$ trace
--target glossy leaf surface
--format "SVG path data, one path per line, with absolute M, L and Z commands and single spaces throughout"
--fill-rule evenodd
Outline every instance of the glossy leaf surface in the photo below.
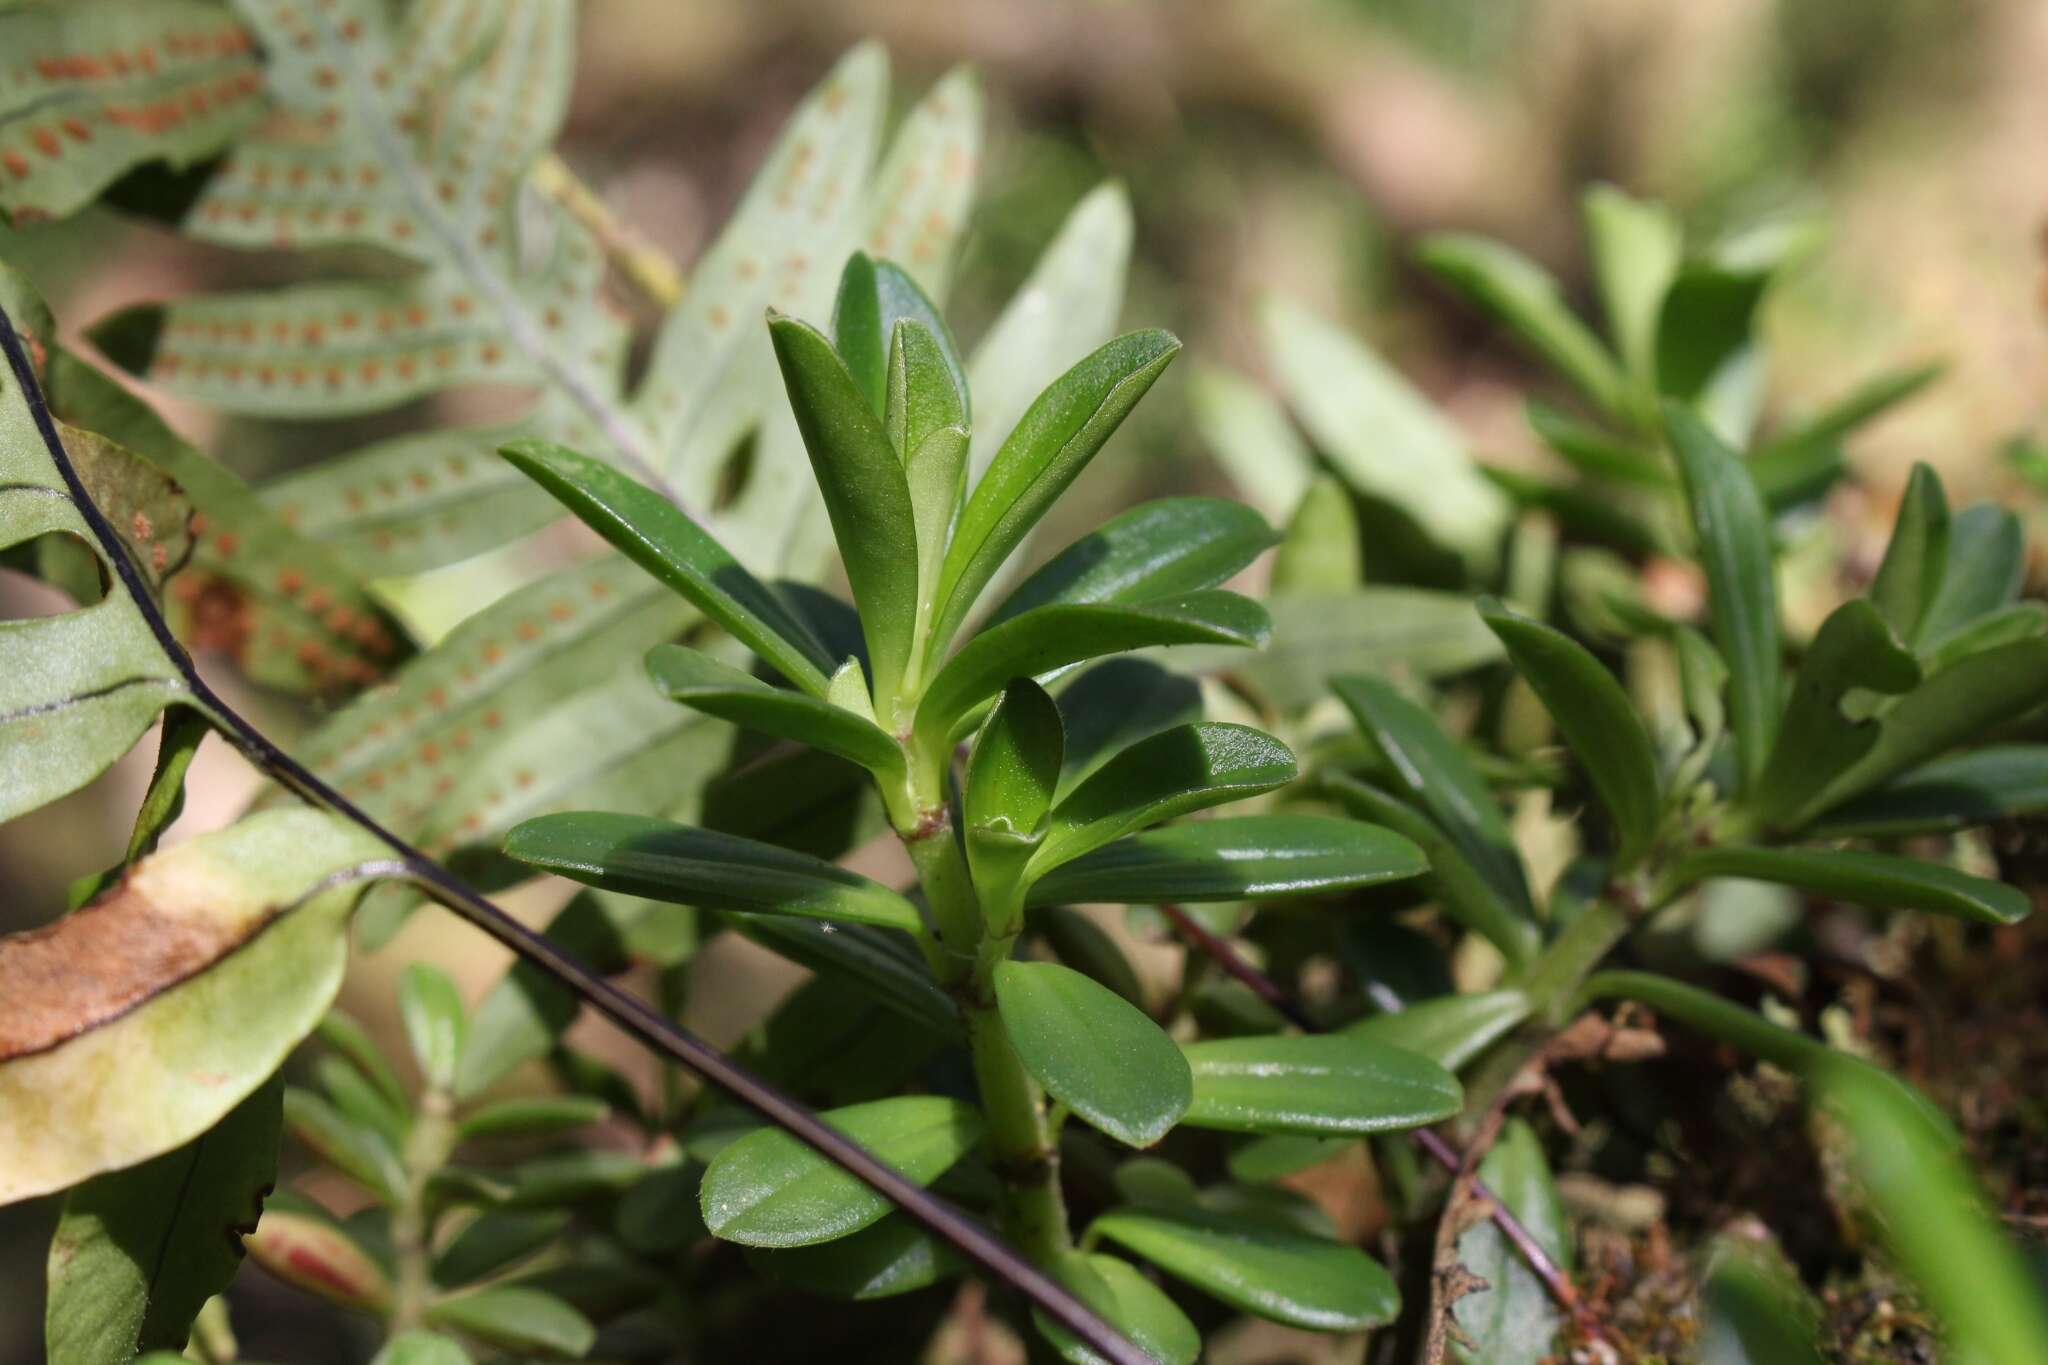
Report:
M 1274 1036 L 1208 1040 L 1184 1046 L 1194 1080 L 1194 1100 L 1183 1121 L 1194 1126 L 1258 1133 L 1367 1134 L 1411 1128 L 1455 1115 L 1463 1101 L 1457 1079 L 1435 1061 L 1349 1032 L 1306 1036 Z
M 1187 1111 L 1192 1094 L 1189 1067 L 1180 1050 L 1150 1018 L 1124 998 L 1071 968 L 1044 962 L 1006 961 L 997 966 L 994 976 L 997 1002 L 1006 1031 L 1027 1071 L 1053 1096 L 1092 1126 L 1135 1148 L 1156 1143 Z
M 1417 877 L 1429 870 L 1425 857 L 1413 843 L 1382 827 L 1320 816 L 1275 814 L 1217 818 L 1130 835 L 1062 866 L 1034 883 L 1029 899 L 1033 905 L 1101 901 L 1133 905 L 1325 895 Z

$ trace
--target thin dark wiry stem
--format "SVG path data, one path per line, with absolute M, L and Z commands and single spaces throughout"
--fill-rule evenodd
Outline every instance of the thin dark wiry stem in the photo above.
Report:
M 1287 990 L 1248 961 L 1231 944 L 1198 922 L 1177 905 L 1162 905 L 1161 910 L 1173 927 L 1225 970 L 1307 1034 L 1325 1031 Z M 1571 1281 L 1519 1219 L 1475 1176 L 1471 1182 L 1472 1194 L 1489 1202 L 1491 1219 L 1526 1262 L 1559 1306 L 1571 1315 L 1583 1334 L 1594 1341 L 1606 1341 L 1606 1333 L 1584 1304 Z M 1417 1128 L 1406 1134 L 1429 1156 L 1455 1177 L 1465 1166 L 1454 1146 L 1430 1128 Z
M 384 827 L 289 756 L 215 694 L 171 632 L 114 530 L 87 494 L 67 456 L 24 346 L 5 310 L 0 308 L 0 342 L 47 451 L 124 588 L 184 682 L 192 701 L 254 765 L 304 799 L 360 826 L 392 850 L 407 877 L 429 896 L 552 977 L 631 1036 L 698 1074 L 876 1190 L 912 1218 L 1018 1291 L 1115 1365 L 1151 1365 L 1151 1359 L 1092 1310 L 972 1217 L 902 1176 L 794 1100 L 511 916 L 415 847 Z

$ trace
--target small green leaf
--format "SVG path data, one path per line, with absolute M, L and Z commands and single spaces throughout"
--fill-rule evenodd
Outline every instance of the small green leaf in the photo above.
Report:
M 1333 679 L 1330 685 L 1406 789 L 1405 795 L 1430 816 L 1501 903 L 1514 917 L 1533 921 L 1535 916 L 1521 861 L 1502 813 L 1462 750 L 1441 729 L 1431 715 L 1380 678 L 1347 676 Z
M 1657 333 L 1665 294 L 1678 271 L 1682 249 L 1681 232 L 1675 215 L 1664 205 L 1637 200 L 1610 185 L 1595 185 L 1582 200 L 1595 274 L 1612 341 L 1639 392 L 1656 392 Z
M 349 1120 L 317 1094 L 290 1086 L 283 1097 L 284 1126 L 307 1148 L 385 1202 L 395 1204 L 402 1196 L 406 1180 L 397 1152 L 380 1133 Z
M 1483 618 L 1502 640 L 1517 671 L 1530 683 L 1559 727 L 1574 755 L 1583 763 L 1618 833 L 1617 862 L 1628 867 L 1646 850 L 1663 820 L 1663 797 L 1654 748 L 1629 698 L 1610 672 L 1583 647 L 1556 629 L 1496 605 L 1480 607 Z
M 346 1058 L 392 1108 L 403 1111 L 408 1106 L 408 1096 L 389 1060 L 361 1024 L 341 1009 L 335 1007 L 325 1014 L 315 1031 L 320 1040 Z
M 1054 1277 L 1161 1365 L 1194 1365 L 1202 1346 L 1199 1331 L 1164 1292 L 1136 1268 L 1121 1259 L 1105 1255 L 1074 1253 L 1052 1267 Z M 1039 1310 L 1033 1310 L 1033 1324 L 1062 1360 L 1077 1365 L 1102 1365 L 1105 1359 Z
M 966 371 L 939 311 L 910 275 L 896 264 L 857 252 L 850 256 L 843 271 L 833 312 L 832 343 L 878 419 L 895 399 L 889 388 L 891 354 L 899 325 L 908 320 L 935 342 L 956 398 L 957 415 L 940 425 L 963 424 L 967 389 Z M 914 449 L 898 439 L 898 450 Z
M 1050 695 L 1026 677 L 1010 680 L 977 735 L 967 769 L 962 805 L 967 852 L 972 874 L 995 933 L 1007 932 L 1018 878 L 1040 842 L 1061 769 L 1064 744 L 1061 716 Z
M 255 1230 L 266 1193 L 275 1185 L 281 1122 L 281 1084 L 274 1079 L 247 1098 L 209 1131 L 180 1148 L 127 1169 L 96 1176 L 68 1192 L 50 1249 L 44 1329 L 48 1359 L 56 1365 L 117 1365 L 151 1349 L 182 1350 L 201 1307 L 210 1296 L 225 1291 L 242 1259 L 241 1234 Z
M 547 442 L 521 441 L 501 448 L 499 453 L 640 566 L 688 600 L 789 679 L 811 694 L 823 697 L 836 662 L 803 622 L 711 536 L 665 498 L 602 462 Z
M 1150 501 L 1124 512 L 1061 552 L 1021 584 L 991 615 L 986 629 L 1035 608 L 1058 603 L 1125 604 L 1175 597 L 1211 588 L 1231 577 L 1275 542 L 1274 533 L 1256 513 L 1240 504 L 1212 498 L 1184 497 Z
M 1555 279 L 1533 261 L 1499 242 L 1463 233 L 1439 233 L 1426 238 L 1416 255 L 1420 264 L 1514 332 L 1523 343 L 1609 416 L 1627 418 L 1624 383 L 1613 358 L 1570 310 Z
M 2013 816 L 2048 810 L 2048 745 L 2014 744 L 1956 754 L 1930 762 L 1883 786 L 1833 808 L 1810 828 L 1818 837 L 1896 837 L 1921 833 L 1948 832 L 1988 824 Z
M 1122 1208 L 1096 1218 L 1088 1234 L 1115 1242 L 1206 1294 L 1252 1315 L 1315 1331 L 1359 1331 L 1393 1321 L 1400 1308 L 1400 1293 L 1384 1268 L 1356 1248 L 1257 1219 L 1190 1208 Z
M 1775 746 L 1747 804 L 1760 824 L 1772 828 L 1806 804 L 1840 774 L 1864 757 L 1879 741 L 1883 726 L 1875 719 L 1852 720 L 1844 711 L 1844 701 L 1856 688 L 1891 695 L 1908 691 L 1921 681 L 1922 669 L 1881 607 L 1869 599 L 1851 599 L 1829 615 L 1800 663 Z
M 511 1172 L 512 1183 L 502 1202 L 511 1209 L 548 1209 L 610 1199 L 634 1187 L 644 1176 L 648 1167 L 642 1157 L 626 1152 L 593 1148 L 569 1150 L 525 1162 Z
M 1777 1257 L 1734 1232 L 1718 1238 L 1701 1291 L 1703 1326 L 1699 1357 L 1700 1365 L 1824 1365 L 1814 1344 L 1822 1332 L 1821 1312 L 1793 1269 Z
M 961 1025 L 955 1003 L 937 984 L 908 934 L 856 924 L 836 924 L 772 915 L 735 915 L 729 921 L 744 936 L 797 963 L 860 986 L 873 999 L 915 1023 L 941 1035 L 956 1035 Z
M 1270 592 L 1276 596 L 1315 594 L 1337 595 L 1352 592 L 1365 578 L 1360 542 L 1360 528 L 1350 493 L 1330 476 L 1318 476 L 1308 487 L 1293 510 L 1272 565 Z
M 394 1105 L 349 1062 L 338 1056 L 323 1055 L 314 1062 L 314 1074 L 324 1092 L 337 1110 L 352 1123 L 375 1131 L 395 1148 L 402 1148 L 411 1122 L 408 1108 L 402 1104 Z
M 1428 1058 L 1447 1070 L 1455 1071 L 1478 1056 L 1495 1041 L 1504 1036 L 1531 1013 L 1532 1001 L 1518 990 L 1497 990 L 1421 1001 L 1398 1012 L 1371 1016 L 1346 1026 L 1342 1034 L 1396 1048 Z
M 770 1277 L 812 1293 L 858 1301 L 887 1298 L 925 1288 L 960 1273 L 964 1266 L 952 1249 L 906 1217 L 892 1214 L 862 1231 L 815 1246 L 752 1249 L 748 1264 Z
M 1457 1300 L 1453 1310 L 1457 1323 L 1472 1343 L 1470 1349 L 1454 1347 L 1455 1358 L 1471 1365 L 1538 1365 L 1549 1357 L 1561 1318 L 1544 1285 L 1529 1269 L 1524 1258 L 1491 1221 L 1483 1218 L 1458 1238 L 1458 1260 L 1485 1281 L 1487 1286 Z M 1480 1177 L 1558 1265 L 1570 1270 L 1571 1234 L 1542 1148 L 1533 1130 L 1519 1119 L 1511 1119 L 1479 1167 Z
M 2037 1359 L 2048 1336 L 2048 1310 L 2036 1275 L 2003 1231 L 1996 1214 L 1960 1156 L 1960 1138 L 1903 1084 L 1853 1059 L 1830 1056 L 1819 1059 L 1807 1073 L 1818 1103 L 1847 1136 L 1847 1163 L 1852 1176 L 1873 1209 L 1888 1248 L 1927 1297 L 1956 1355 L 1987 1365 L 2021 1365 Z
M 806 1246 L 848 1236 L 882 1220 L 892 1205 L 867 1185 L 779 1129 L 761 1129 L 726 1146 L 711 1162 L 702 1181 L 701 1205 L 707 1227 L 719 1238 L 761 1248 Z M 920 1185 L 930 1184 L 978 1143 L 984 1126 L 978 1113 L 965 1103 L 934 1096 L 909 1096 L 828 1110 L 819 1117 L 866 1148 L 878 1159 Z
M 1183 1048 L 1194 1078 L 1194 1099 L 1183 1120 L 1190 1125 L 1244 1132 L 1363 1135 L 1412 1128 L 1455 1115 L 1462 1105 L 1462 1087 L 1444 1067 L 1419 1055 L 1368 1040 L 1353 1032 L 1310 1036 L 1278 1036 L 1223 1039 L 1190 1044 Z
M 1781 692 L 1781 661 L 1774 572 L 1768 517 L 1757 490 L 1738 457 L 1691 411 L 1673 403 L 1666 408 L 1667 433 L 1681 469 L 1707 579 L 1714 640 L 1731 673 L 1730 709 L 1740 770 L 1746 787 L 1758 783 L 1776 738 Z
M 1203 710 L 1199 683 L 1144 659 L 1114 658 L 1083 671 L 1058 695 L 1066 737 L 1065 757 L 1059 790 L 1061 800 L 1108 761 L 1135 742 L 1175 726 L 1199 720 Z
M 1281 742 L 1249 726 L 1203 722 L 1163 731 L 1123 749 L 1057 804 L 1040 848 L 1030 859 L 1033 878 L 1133 831 L 1201 809 L 1234 801 L 1281 787 L 1298 775 L 1294 757 Z
M 870 406 L 829 340 L 813 326 L 779 315 L 768 326 L 798 426 L 827 509 L 866 637 L 876 695 L 893 698 L 903 677 L 916 628 L 919 581 L 917 526 L 902 462 L 884 433 L 879 401 Z
M 550 1135 L 600 1122 L 610 1114 L 609 1106 L 600 1100 L 586 1096 L 558 1095 L 512 1099 L 481 1108 L 463 1117 L 457 1129 L 463 1140 L 494 1137 L 525 1137 Z
M 994 977 L 997 1002 L 1004 1027 L 1026 1070 L 1055 1098 L 1092 1126 L 1133 1147 L 1148 1147 L 1164 1136 L 1187 1110 L 1192 1095 L 1189 1068 L 1179 1049 L 1149 1017 L 1131 1003 L 1083 974 L 1058 964 L 1010 960 L 997 965 Z
M 1217 818 L 1130 835 L 1060 867 L 1034 883 L 1028 900 L 1033 905 L 1098 901 L 1128 904 L 1152 904 L 1325 895 L 1422 876 L 1429 868 L 1421 850 L 1402 836 L 1375 825 L 1321 816 L 1272 814 Z
M 435 1255 L 431 1273 L 436 1284 L 444 1288 L 458 1288 L 493 1275 L 537 1253 L 558 1238 L 568 1227 L 574 1215 L 566 1211 L 543 1211 L 489 1210 L 472 1219 Z
M 1055 604 L 1022 614 L 976 635 L 945 665 L 931 683 L 917 711 L 916 729 L 928 744 L 936 745 L 980 702 L 994 694 L 1013 677 L 1035 677 L 1078 662 L 1108 654 L 1166 645 L 1209 644 L 1255 647 L 1266 639 L 1267 615 L 1256 603 L 1232 593 L 1209 589 L 1182 597 L 1133 606 Z
M 854 673 L 835 675 L 828 699 L 769 685 L 707 654 L 677 645 L 662 645 L 650 652 L 646 661 L 649 674 L 662 694 L 718 718 L 839 755 L 883 777 L 902 774 L 902 751 L 895 741 L 874 723 L 838 700 L 839 677 L 850 676 L 865 696 L 865 688 L 859 683 L 857 662 L 851 661 Z
M 1674 487 L 1674 479 L 1656 452 L 1617 438 L 1534 397 L 1525 403 L 1525 413 L 1532 429 L 1553 451 L 1588 478 L 1664 490 Z
M 922 932 L 922 922 L 915 907 L 888 888 L 823 860 L 761 842 L 641 816 L 603 812 L 582 812 L 540 817 L 518 826 L 506 837 L 504 852 L 520 862 L 608 890 L 712 908 L 848 921 Z
M 453 1329 L 504 1349 L 556 1358 L 582 1358 L 596 1341 L 596 1329 L 584 1315 L 562 1299 L 535 1289 L 512 1285 L 494 1285 L 436 1303 L 426 1313 L 431 1325 Z
M 619 1199 L 612 1224 L 621 1242 L 634 1251 L 649 1256 L 682 1250 L 707 1235 L 702 1219 L 700 1200 L 703 1166 L 695 1161 L 680 1161 L 650 1169 Z M 693 1123 L 691 1131 L 694 1137 L 703 1131 L 701 1124 Z
M 1757 360 L 1755 313 L 1772 279 L 1775 260 L 1738 261 L 1706 259 L 1686 262 L 1665 293 L 1657 331 L 1656 370 L 1660 394 L 1695 406 L 1717 433 L 1734 442 L 1746 438 L 1754 424 L 1760 393 L 1761 370 Z
M 2019 592 L 2025 573 L 2024 532 L 2016 515 L 2004 507 L 1984 502 L 1965 509 L 1951 521 L 1941 587 L 1922 619 L 1917 642 L 1922 648 L 1934 648 L 1981 617 L 2010 603 Z
M 1916 463 L 1906 487 L 1886 552 L 1870 588 L 1869 599 L 1900 638 L 1910 644 L 1919 639 L 1921 625 L 1940 593 L 1947 566 L 1950 511 L 1937 473 L 1926 463 Z
M 452 1082 L 466 1036 L 467 1018 L 458 989 L 446 974 L 428 963 L 409 964 L 401 978 L 398 995 L 401 1015 L 411 1049 L 429 1086 L 445 1090 Z
M 1188 380 L 1189 408 L 1195 427 L 1234 486 L 1234 491 L 1269 520 L 1280 522 L 1296 512 L 1317 474 L 1317 460 L 1285 406 L 1264 386 L 1232 371 L 1211 367 L 1197 369 Z
M 1675 872 L 1682 884 L 1713 877 L 1738 877 L 1787 885 L 1806 892 L 1882 909 L 1913 910 L 1996 924 L 2013 924 L 2031 913 L 2029 896 L 2014 887 L 1921 859 L 1849 850 L 1782 849 L 1724 845 L 1696 850 L 1682 859 Z
M 1108 343 L 1068 371 L 1035 400 L 1006 439 L 960 512 L 939 581 L 935 639 L 941 646 L 955 635 L 982 589 L 1049 506 L 1089 462 L 1180 349 L 1178 339 L 1157 330 L 1132 333 Z
M 371 1365 L 471 1365 L 470 1357 L 453 1338 L 422 1330 L 410 1330 L 393 1337 L 372 1360 Z

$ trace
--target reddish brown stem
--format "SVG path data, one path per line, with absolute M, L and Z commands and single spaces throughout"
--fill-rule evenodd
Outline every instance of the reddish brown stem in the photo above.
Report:
M 1470 1187 L 1475 1195 L 1488 1201 L 1492 1221 L 1525 1261 L 1561 1309 L 1571 1315 L 1583 1337 L 1603 1343 L 1610 1340 L 1598 1320 L 1584 1304 L 1566 1273 L 1558 1266 L 1523 1223 L 1474 1176 Z M 1206 928 L 1177 905 L 1161 905 L 1160 910 L 1177 931 L 1223 969 L 1307 1034 L 1325 1031 L 1285 988 L 1254 966 L 1227 941 Z M 1406 1135 L 1452 1176 L 1461 1174 L 1464 1164 L 1455 1148 L 1434 1130 L 1419 1127 Z

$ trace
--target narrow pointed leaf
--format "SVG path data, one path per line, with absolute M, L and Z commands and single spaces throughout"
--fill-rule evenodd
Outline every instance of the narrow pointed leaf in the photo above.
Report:
M 922 924 L 915 906 L 888 888 L 823 860 L 760 842 L 647 817 L 605 812 L 584 812 L 542 817 L 522 824 L 506 837 L 504 853 L 531 866 L 610 890 L 709 908 L 848 921 L 921 932 Z
M 462 1139 L 547 1136 L 600 1122 L 610 1114 L 609 1106 L 602 1100 L 586 1096 L 556 1095 L 508 1100 L 480 1108 L 465 1115 L 457 1127 Z
M 997 965 L 994 986 L 1002 1023 L 1026 1070 L 1053 1096 L 1088 1124 L 1131 1146 L 1147 1147 L 1161 1139 L 1187 1110 L 1192 1095 L 1189 1068 L 1179 1049 L 1150 1018 L 1128 1001 L 1079 972 L 1057 964 L 1011 960 Z
M 940 577 L 935 635 L 940 642 L 950 640 L 968 614 L 980 592 L 1049 506 L 1090 461 L 1181 347 L 1171 334 L 1154 330 L 1128 334 L 1094 352 L 1047 388 L 1021 417 L 974 488 L 959 516 Z
M 874 723 L 844 706 L 805 693 L 771 686 L 703 652 L 667 644 L 648 654 L 647 669 L 662 694 L 712 716 L 836 754 L 882 776 L 901 772 L 902 749 Z
M 1053 1275 L 1160 1365 L 1194 1365 L 1202 1345 L 1199 1332 L 1167 1294 L 1128 1262 L 1102 1254 L 1076 1254 L 1055 1265 Z M 1063 1360 L 1075 1365 L 1102 1365 L 1103 1357 L 1035 1309 L 1032 1323 Z
M 1042 906 L 1032 914 L 1030 923 L 1063 965 L 1074 968 L 1142 1008 L 1146 1003 L 1146 993 L 1134 967 L 1114 938 L 1093 918 L 1081 911 L 1062 906 Z
M 1562 1319 L 1542 1282 L 1530 1270 L 1524 1258 L 1490 1220 L 1481 1219 L 1458 1239 L 1458 1259 L 1486 1282 L 1486 1287 L 1457 1300 L 1452 1312 L 1472 1345 L 1453 1347 L 1454 1358 L 1472 1365 L 1538 1365 L 1548 1358 Z M 1570 1231 L 1542 1148 L 1533 1130 L 1520 1120 L 1510 1120 L 1480 1166 L 1480 1177 L 1560 1267 L 1571 1265 Z
M 1039 875 L 1130 832 L 1202 809 L 1273 790 L 1294 779 L 1298 770 L 1291 752 L 1276 739 L 1246 725 L 1204 722 L 1169 729 L 1130 746 L 1105 763 L 1058 804 L 1042 844 L 1031 860 L 1032 875 Z
M 1270 592 L 1276 596 L 1351 593 L 1365 578 L 1359 525 L 1350 494 L 1332 478 L 1320 475 L 1310 484 L 1291 513 L 1272 565 Z
M 1995 924 L 2012 924 L 2030 914 L 2031 902 L 2025 893 L 2004 883 L 1959 872 L 1950 867 L 1920 859 L 1850 850 L 1783 849 L 1725 845 L 1696 851 L 1679 862 L 1678 875 L 1686 882 L 1713 877 L 1736 877 L 1773 882 L 1818 895 L 1883 909 L 1914 910 Z
M 1965 509 L 1951 521 L 1940 590 L 1928 606 L 1920 624 L 1918 642 L 1923 647 L 1937 646 L 1976 620 L 2014 601 L 2025 575 L 2024 533 L 2016 514 L 2003 507 L 1985 502 Z
M 2009 745 L 1988 747 L 1935 760 L 1861 796 L 1833 808 L 1810 828 L 1819 837 L 1865 836 L 1888 837 L 1959 830 L 2048 809 L 2048 745 Z
M 788 317 L 773 317 L 768 325 L 795 417 L 828 512 L 866 636 L 877 695 L 893 696 L 908 660 L 917 615 L 918 565 L 916 521 L 902 463 L 883 430 L 879 402 L 871 406 L 828 339 L 809 325 Z
M 965 368 L 938 309 L 902 266 L 857 252 L 849 258 L 842 273 L 833 315 L 832 343 L 878 418 L 896 401 L 890 393 L 889 377 L 898 326 L 907 321 L 919 329 L 936 347 L 954 398 L 954 415 L 936 425 L 953 425 L 965 422 L 967 385 Z
M 462 1332 L 492 1345 L 527 1354 L 574 1359 L 584 1357 L 596 1340 L 596 1329 L 584 1315 L 566 1301 L 535 1289 L 514 1285 L 493 1285 L 440 1302 L 428 1309 L 427 1318 L 432 1325 Z
M 1423 1000 L 1398 1012 L 1371 1016 L 1345 1027 L 1342 1034 L 1420 1055 L 1451 1071 L 1458 1070 L 1528 1017 L 1533 1007 L 1528 995 L 1516 990 L 1500 990 Z
M 1182 1121 L 1194 1126 L 1243 1132 L 1321 1135 L 1362 1135 L 1412 1128 L 1455 1115 L 1462 1105 L 1462 1090 L 1454 1075 L 1432 1060 L 1349 1033 L 1308 1036 L 1282 1035 L 1212 1040 L 1184 1046 L 1194 1080 L 1194 1100 Z
M 1254 815 L 1206 820 L 1130 835 L 1060 867 L 1034 883 L 1029 899 L 1033 905 L 1090 902 L 1153 904 L 1326 895 L 1420 876 L 1429 869 L 1424 855 L 1412 842 L 1386 829 L 1353 821 L 1306 815 Z
M 1496 605 L 1481 611 L 1489 626 L 1502 640 L 1517 671 L 1527 679 L 1553 717 L 1573 753 L 1585 767 L 1618 833 L 1617 860 L 1626 867 L 1645 851 L 1663 820 L 1663 797 L 1655 752 L 1632 703 L 1612 674 L 1582 646 L 1554 628 Z
M 1261 1220 L 1188 1207 L 1118 1209 L 1094 1220 L 1089 1233 L 1120 1245 L 1200 1291 L 1252 1315 L 1314 1331 L 1359 1331 L 1389 1322 L 1400 1312 L 1400 1293 L 1385 1269 L 1358 1249 Z
M 806 626 L 716 540 L 662 496 L 603 463 L 558 446 L 535 441 L 506 446 L 500 453 L 631 559 L 680 594 L 804 690 L 822 696 L 835 663 Z
M 1758 783 L 1776 737 L 1780 699 L 1781 662 L 1775 579 L 1768 517 L 1755 486 L 1737 456 L 1692 412 L 1674 404 L 1666 407 L 1667 431 L 1683 477 L 1707 579 L 1714 641 L 1731 670 L 1730 710 L 1740 770 L 1746 785 Z
M 735 915 L 731 921 L 740 933 L 783 957 L 821 973 L 831 974 L 861 988 L 869 997 L 920 1026 L 942 1035 L 957 1034 L 961 1026 L 956 1004 L 937 983 L 909 937 L 901 932 L 855 924 L 845 925 L 774 915 Z
M 881 1221 L 893 1207 L 872 1189 L 779 1129 L 761 1129 L 725 1147 L 711 1162 L 702 1182 L 701 1203 L 707 1227 L 721 1239 L 762 1247 L 806 1246 L 850 1235 Z M 880 1160 L 921 1185 L 935 1180 L 978 1143 L 984 1126 L 978 1113 L 964 1103 L 933 1096 L 910 1096 L 829 1110 L 819 1117 L 865 1147 Z
M 1533 921 L 1534 912 L 1521 862 L 1501 810 L 1462 751 L 1424 710 L 1381 679 L 1361 676 L 1336 677 L 1330 685 L 1403 784 L 1405 796 L 1428 814 L 1511 914 Z
M 531 1212 L 511 1210 L 488 1210 L 464 1226 L 433 1258 L 432 1273 L 435 1283 L 444 1288 L 458 1288 L 490 1276 L 539 1252 L 566 1231 L 574 1215 L 564 1211 Z
M 1241 504 L 1213 498 L 1184 497 L 1156 500 L 1126 511 L 1067 548 L 1024 581 L 989 617 L 989 627 L 1038 607 L 1058 603 L 1139 603 L 1213 588 L 1241 570 L 1277 540 L 1274 533 L 1256 513 Z
M 444 1088 L 451 1084 L 463 1048 L 468 1021 L 459 992 L 451 978 L 429 963 L 411 963 L 400 978 L 399 997 L 401 1016 L 411 1048 L 425 1079 L 433 1087 Z
M 967 770 L 962 802 L 968 858 L 987 913 L 996 917 L 1012 904 L 1017 878 L 1039 843 L 1061 770 L 1064 742 L 1060 713 L 1049 695 L 1027 678 L 1017 678 L 1007 685 L 977 735 Z
M 1133 606 L 1057 604 L 1038 608 L 976 635 L 937 673 L 918 708 L 916 727 L 920 734 L 934 741 L 943 738 L 973 707 L 998 691 L 1011 677 L 1037 677 L 1083 660 L 1137 649 L 1180 644 L 1207 644 L 1255 647 L 1265 640 L 1269 623 L 1262 607 L 1229 591 L 1207 590 L 1182 597 Z
M 1869 591 L 1870 600 L 1901 639 L 1911 644 L 1919 639 L 1921 625 L 1939 595 L 1947 568 L 1949 508 L 1937 473 L 1926 463 L 1916 463 L 1909 479 L 1887 549 Z
M 1682 248 L 1680 229 L 1673 213 L 1662 205 L 1637 200 L 1610 186 L 1600 184 L 1585 194 L 1582 205 L 1591 247 L 1592 260 L 1610 335 L 1637 389 L 1655 392 L 1657 332 L 1665 294 L 1677 272 Z

